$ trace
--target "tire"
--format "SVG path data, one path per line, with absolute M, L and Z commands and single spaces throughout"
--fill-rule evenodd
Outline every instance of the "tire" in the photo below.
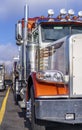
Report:
M 33 87 L 32 86 L 30 91 L 31 101 L 31 124 L 32 130 L 45 130 L 45 126 L 41 126 L 36 124 L 35 121 L 35 115 L 34 108 L 35 110 L 34 105 L 34 96 L 32 95 L 34 95 L 33 91 Z
M 17 80 L 15 81 L 14 90 L 14 97 L 16 105 L 18 105 L 18 101 L 20 101 L 20 95 L 16 93 L 16 86 L 17 88 L 16 84 Z
M 20 101 L 20 95 L 17 95 L 16 93 L 14 94 L 15 104 L 18 105 L 18 101 Z

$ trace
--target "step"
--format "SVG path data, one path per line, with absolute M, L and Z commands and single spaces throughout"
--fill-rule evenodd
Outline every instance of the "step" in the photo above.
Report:
M 19 101 L 18 104 L 20 107 L 21 108 L 26 108 L 25 102 L 23 101 Z

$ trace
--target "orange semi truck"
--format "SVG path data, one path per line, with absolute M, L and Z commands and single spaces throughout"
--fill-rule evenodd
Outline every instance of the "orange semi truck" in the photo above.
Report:
M 20 86 L 19 87 L 19 95 L 21 95 L 21 91 L 24 95 L 21 97 L 23 97 L 22 102 L 25 103 L 26 111 L 26 115 L 31 121 L 33 130 L 43 130 L 45 129 L 45 121 L 56 123 L 78 124 L 82 123 L 82 72 L 81 74 L 82 66 L 82 15 L 82 11 L 78 12 L 78 16 L 74 16 L 74 12 L 72 9 L 67 12 L 66 13 L 65 9 L 61 9 L 59 16 L 58 15 L 55 19 L 54 16 L 53 18 L 54 12 L 52 9 L 48 10 L 48 17 L 40 16 L 42 17 L 27 18 L 27 11 L 26 13 L 26 17 L 18 22 L 16 26 L 16 42 L 20 49 L 19 54 L 20 67 L 19 68 L 20 73 L 19 74 L 20 79 L 18 79 L 18 83 L 24 84 Z M 40 124 L 39 120 L 43 122 Z M 44 125 L 44 126 L 41 126 L 41 124 Z

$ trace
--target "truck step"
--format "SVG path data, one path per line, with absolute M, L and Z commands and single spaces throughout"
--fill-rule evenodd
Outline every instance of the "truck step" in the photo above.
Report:
M 20 107 L 21 109 L 22 107 L 22 109 L 26 107 L 25 102 L 23 101 L 19 101 L 18 104 Z

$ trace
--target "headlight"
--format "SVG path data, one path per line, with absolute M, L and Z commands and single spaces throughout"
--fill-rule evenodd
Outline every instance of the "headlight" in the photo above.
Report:
M 60 82 L 64 81 L 63 80 L 63 77 L 61 73 L 60 72 L 56 72 L 54 75 L 54 80 Z
M 51 71 L 47 70 L 49 71 L 39 72 L 36 74 L 36 78 L 40 80 L 48 81 L 51 82 L 49 81 L 54 82 L 63 82 L 63 73 L 59 71 L 55 70 L 56 71 Z

